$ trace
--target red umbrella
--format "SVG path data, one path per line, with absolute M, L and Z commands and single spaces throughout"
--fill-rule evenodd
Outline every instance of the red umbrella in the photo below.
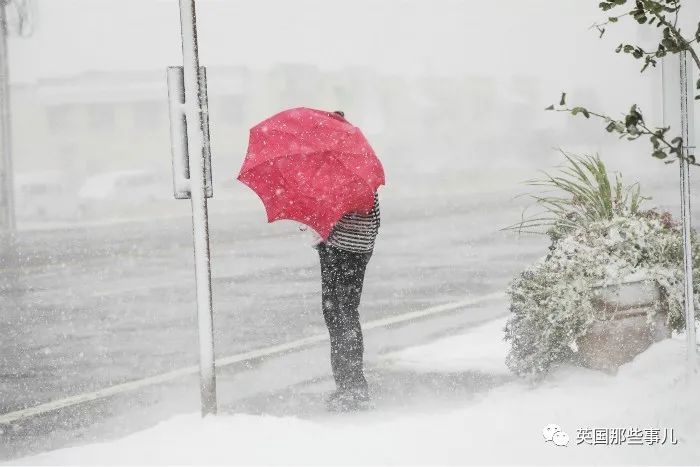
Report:
M 361 131 L 336 113 L 304 108 L 296 108 L 279 113 L 255 126 L 251 130 L 248 150 L 238 179 L 250 187 L 261 199 L 267 212 L 268 222 L 283 219 L 295 220 L 311 227 L 325 240 L 329 235 L 335 223 L 347 212 L 369 213 L 373 208 L 375 191 L 385 183 L 384 172 L 381 163 Z

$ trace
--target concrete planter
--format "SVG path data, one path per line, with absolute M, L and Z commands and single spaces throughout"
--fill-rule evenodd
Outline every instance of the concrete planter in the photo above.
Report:
M 656 306 L 660 299 L 660 291 L 657 285 L 649 281 L 639 280 L 632 280 L 619 285 L 594 287 L 594 306 L 605 317 L 593 323 L 586 335 L 579 340 L 578 345 L 579 362 L 583 367 L 614 373 L 623 364 L 629 362 L 655 342 L 668 338 L 672 334 L 665 323 L 667 312 L 658 313 L 651 324 L 647 322 L 647 313 Z

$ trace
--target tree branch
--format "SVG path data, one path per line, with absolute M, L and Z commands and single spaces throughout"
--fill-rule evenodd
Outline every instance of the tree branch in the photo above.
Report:
M 667 27 L 685 50 L 687 50 L 691 55 L 697 66 L 700 70 L 700 58 L 697 53 L 691 45 L 692 41 L 686 40 L 684 36 L 680 32 L 677 28 L 675 24 L 671 24 L 666 18 L 665 16 L 661 14 L 654 10 L 650 10 L 661 24 Z M 676 11 L 676 15 L 679 13 Z

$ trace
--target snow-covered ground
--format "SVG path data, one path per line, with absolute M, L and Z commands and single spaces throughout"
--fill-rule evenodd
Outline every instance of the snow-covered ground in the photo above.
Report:
M 551 464 L 611 463 L 646 464 L 698 464 L 700 460 L 700 407 L 697 403 L 697 385 L 694 389 L 684 379 L 684 341 L 679 337 L 655 345 L 613 376 L 573 367 L 560 367 L 538 386 L 516 379 L 446 408 L 416 406 L 387 409 L 380 406 L 375 411 L 351 415 L 327 415 L 308 418 L 243 415 L 224 415 L 202 419 L 196 414 L 175 417 L 152 428 L 112 442 L 59 450 L 12 462 L 35 464 L 350 464 L 462 464 L 466 463 Z M 461 335 L 443 338 L 429 344 L 384 355 L 382 361 L 386 365 L 433 374 L 471 373 L 483 377 L 508 374 L 503 362 L 507 347 L 502 340 L 504 318 L 478 326 Z M 558 446 L 543 438 L 543 428 L 554 423 L 570 438 L 567 446 Z M 615 445 L 615 435 L 626 434 L 626 440 Z

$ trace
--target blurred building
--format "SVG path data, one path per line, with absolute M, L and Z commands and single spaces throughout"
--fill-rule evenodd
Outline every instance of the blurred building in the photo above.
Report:
M 547 140 L 547 132 L 541 131 L 545 96 L 555 95 L 541 79 L 516 75 L 500 81 L 487 76 L 409 76 L 382 74 L 370 67 L 352 67 L 340 70 L 322 70 L 313 65 L 288 63 L 261 70 L 240 67 L 208 67 L 208 87 L 213 171 L 216 188 L 230 189 L 245 152 L 248 140 L 248 129 L 261 120 L 285 108 L 303 106 L 345 111 L 347 117 L 361 128 L 382 158 L 389 176 L 418 177 L 449 172 L 457 177 L 463 172 L 485 171 L 490 168 L 528 165 L 536 155 L 551 151 L 552 146 L 581 140 L 581 129 L 562 116 L 561 129 L 551 128 L 551 135 L 560 139 L 555 143 Z M 171 169 L 167 93 L 165 72 L 92 72 L 70 77 L 39 80 L 31 84 L 13 85 L 15 171 L 27 180 L 45 180 L 48 176 L 35 176 L 37 172 L 51 172 L 51 179 L 63 178 L 70 191 L 77 193 L 88 178 L 113 172 L 136 170 L 151 174 L 164 186 L 169 183 Z M 578 90 L 590 102 L 595 95 Z M 40 191 L 40 187 L 31 187 L 28 192 Z

